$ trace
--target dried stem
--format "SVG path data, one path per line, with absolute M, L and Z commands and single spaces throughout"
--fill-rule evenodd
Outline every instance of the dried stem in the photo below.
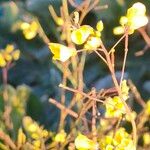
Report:
M 120 87 L 124 76 L 125 67 L 127 58 L 128 50 L 128 30 L 127 28 L 125 35 L 125 51 L 124 49 L 125 53 L 124 51 L 124 56 L 122 68 L 120 82 Z
M 4 132 L 0 130 L 0 139 L 4 141 L 6 145 L 8 145 L 12 150 L 16 150 L 16 147 L 14 143 L 9 136 L 4 133 Z
M 146 32 L 144 28 L 139 28 L 138 30 L 142 36 L 149 47 L 150 47 L 150 38 Z
M 78 114 L 73 111 L 70 109 L 65 107 L 65 106 L 58 102 L 54 99 L 51 98 L 50 97 L 49 102 L 53 104 L 57 107 L 62 111 L 64 112 L 62 113 L 66 113 L 74 117 L 74 118 L 78 118 Z
M 96 142 L 97 142 L 97 135 L 96 122 L 96 109 L 97 111 L 96 106 L 96 102 L 94 99 L 92 102 L 92 127 L 93 141 Z M 92 96 L 95 97 L 96 97 L 96 92 L 94 88 L 92 91 Z
M 110 70 L 113 81 L 118 93 L 119 97 L 120 97 L 122 102 L 124 105 L 126 109 L 127 115 L 131 116 L 131 110 L 126 103 L 122 96 L 121 89 L 116 78 L 115 73 L 114 67 L 112 65 L 111 61 L 110 56 L 105 47 L 103 44 L 104 43 L 101 43 L 101 47 L 102 47 L 106 56 L 106 59 L 108 64 L 109 70 Z M 134 121 L 133 117 L 131 117 L 131 122 L 133 130 L 133 140 L 135 147 L 136 145 L 136 139 L 137 141 L 136 137 L 138 136 L 136 136 L 137 134 L 135 120 Z
M 144 101 L 141 96 L 136 87 L 130 79 L 128 82 L 128 83 L 132 93 L 134 94 L 135 98 L 140 105 L 144 108 L 145 108 L 145 104 L 146 105 Z

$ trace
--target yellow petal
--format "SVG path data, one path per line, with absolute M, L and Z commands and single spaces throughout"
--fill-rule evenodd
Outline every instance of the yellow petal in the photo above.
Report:
M 128 9 L 127 12 L 127 18 L 130 19 L 131 19 L 136 16 L 145 16 L 146 10 L 146 9 L 145 5 L 139 2 L 134 4 L 133 5 L 133 6 Z
M 132 7 L 136 9 L 137 11 L 137 15 L 144 15 L 146 12 L 146 8 L 144 4 L 139 2 L 135 3 L 134 3 Z
M 70 48 L 65 46 L 61 44 L 55 43 L 49 43 L 49 47 L 52 53 L 54 54 L 53 59 L 55 60 L 59 60 L 63 62 L 64 62 L 70 58 L 71 56 L 75 56 L 77 53 L 75 49 L 74 48 Z
M 78 150 L 83 149 L 83 150 L 87 150 L 96 149 L 98 146 L 95 142 L 89 139 L 85 136 L 81 134 L 80 134 L 76 137 L 75 141 L 75 145 Z
M 101 43 L 101 39 L 97 37 L 91 37 L 84 46 L 85 49 L 90 50 L 94 50 L 98 48 L 99 46 L 100 48 Z
M 28 29 L 30 26 L 30 24 L 26 22 L 23 22 L 20 27 L 22 31 L 23 30 Z
M 97 22 L 96 28 L 100 33 L 104 28 L 104 26 L 102 21 L 101 20 Z
M 21 127 L 18 132 L 17 143 L 18 146 L 23 146 L 21 145 L 25 144 L 26 140 L 26 136 L 23 132 Z
M 148 18 L 145 16 L 137 16 L 133 17 L 130 23 L 131 28 L 135 29 L 134 30 L 146 25 L 148 22 Z
M 64 24 L 64 20 L 60 17 L 57 17 L 55 21 L 56 21 L 57 25 L 62 26 Z
M 71 38 L 74 43 L 78 45 L 80 45 L 84 43 L 87 39 L 88 37 L 94 33 L 94 29 L 90 26 L 86 25 L 81 26 L 79 29 L 75 29 L 71 34 Z
M 128 21 L 128 18 L 126 16 L 122 16 L 119 21 L 122 26 L 126 25 Z
M 37 22 L 33 21 L 30 26 L 30 30 L 33 31 L 37 32 L 38 28 L 38 26 Z
M 29 30 L 25 30 L 24 32 L 23 30 L 23 33 L 26 39 L 29 40 L 33 39 L 36 35 L 37 33 L 34 31 Z
M 63 130 L 62 130 L 57 134 L 56 135 L 54 139 L 55 143 L 56 142 L 64 143 L 66 139 L 66 135 L 67 135 L 65 131 Z
M 146 145 L 150 145 L 150 133 L 146 132 L 148 133 L 144 133 L 143 138 L 144 144 Z
M 114 146 L 112 145 L 107 145 L 106 148 L 106 150 L 114 150 Z
M 124 34 L 124 27 L 120 26 L 116 27 L 113 29 L 113 34 L 116 35 Z
M 0 54 L 0 67 L 5 67 L 6 66 L 6 62 L 1 53 Z
M 14 60 L 18 60 L 20 56 L 20 51 L 19 50 L 15 50 L 12 54 L 12 56 Z
M 11 54 L 9 54 L 5 52 L 3 55 L 4 59 L 8 62 L 12 60 L 12 58 Z
M 5 50 L 7 53 L 11 53 L 14 49 L 14 46 L 10 44 L 8 44 L 5 49 Z

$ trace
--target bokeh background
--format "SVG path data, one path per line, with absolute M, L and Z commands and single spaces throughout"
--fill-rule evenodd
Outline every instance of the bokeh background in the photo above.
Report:
M 21 53 L 21 57 L 9 71 L 8 81 L 13 91 L 13 89 L 21 86 L 23 91 L 28 95 L 26 109 L 26 114 L 38 121 L 47 128 L 51 128 L 52 130 L 56 130 L 59 117 L 58 118 L 59 112 L 56 107 L 49 104 L 48 99 L 50 97 L 59 99 L 60 93 L 58 86 L 61 81 L 61 72 L 54 64 L 52 60 L 52 55 L 47 46 L 39 36 L 37 36 L 31 40 L 26 40 L 21 31 L 16 29 L 17 23 L 18 21 L 38 18 L 39 21 L 46 34 L 52 42 L 57 42 L 61 39 L 59 33 L 57 30 L 57 26 L 54 22 L 49 12 L 48 7 L 51 4 L 59 15 L 61 0 L 0 0 L 0 49 L 4 48 L 8 44 L 14 44 L 16 48 L 20 49 Z M 150 48 L 141 56 L 138 57 L 134 54 L 145 47 L 146 43 L 138 32 L 137 32 L 129 37 L 129 52 L 125 74 L 126 78 L 131 79 L 138 89 L 145 100 L 150 97 Z M 99 11 L 91 11 L 84 20 L 84 24 L 88 24 L 95 27 L 97 21 L 101 19 L 103 20 L 105 27 L 103 33 L 102 38 L 107 48 L 110 48 L 119 38 L 119 36 L 115 36 L 112 31 L 115 26 L 119 25 L 119 20 L 120 16 L 125 14 L 127 9 L 137 0 L 100 0 L 100 5 L 108 5 L 108 9 L 102 9 Z M 84 74 L 85 89 L 91 89 L 94 85 L 99 90 L 102 88 L 107 88 L 111 86 L 109 72 L 107 68 L 99 59 L 95 54 L 91 54 L 87 57 Z M 123 41 L 116 49 L 117 54 L 116 65 L 118 76 L 122 65 L 122 62 L 124 46 Z M 147 15 L 150 16 L 150 0 L 142 0 L 141 2 L 145 4 L 147 8 Z M 150 35 L 150 22 L 146 28 L 148 34 Z M 83 0 L 75 0 L 76 3 L 80 4 Z M 75 9 L 71 6 L 69 6 L 70 12 Z M 0 74 L 0 86 L 2 83 L 2 77 Z M 134 104 L 133 106 L 138 110 L 139 108 Z M 0 106 L 2 106 L 1 102 Z

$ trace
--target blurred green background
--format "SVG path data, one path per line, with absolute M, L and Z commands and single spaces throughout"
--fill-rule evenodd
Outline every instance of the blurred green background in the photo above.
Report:
M 9 70 L 9 76 L 8 81 L 11 86 L 12 84 L 11 90 L 21 85 L 26 92 L 28 92 L 26 111 L 27 115 L 31 115 L 33 119 L 37 120 L 48 128 L 55 130 L 57 125 L 59 110 L 58 110 L 48 102 L 48 98 L 51 97 L 59 99 L 60 94 L 60 90 L 58 86 L 61 81 L 61 74 L 52 61 L 52 55 L 49 50 L 48 47 L 38 35 L 33 40 L 26 40 L 20 30 L 15 30 L 16 21 L 17 22 L 26 18 L 37 17 L 46 34 L 52 42 L 60 41 L 59 37 L 60 37 L 55 24 L 49 12 L 48 7 L 51 3 L 55 9 L 58 15 L 61 4 L 61 0 L 0 0 L 0 49 L 4 48 L 8 44 L 14 44 L 16 48 L 21 49 L 21 58 L 16 62 L 14 67 Z M 146 99 L 150 97 L 150 49 L 143 55 L 139 57 L 135 57 L 135 52 L 144 48 L 146 44 L 145 42 L 137 31 L 135 34 L 130 36 L 129 41 L 129 53 L 127 61 L 126 72 L 126 77 L 130 78 L 139 90 L 143 98 Z M 113 28 L 114 27 L 119 25 L 119 20 L 120 16 L 125 14 L 127 9 L 137 0 L 100 0 L 100 5 L 108 4 L 108 9 L 103 9 L 97 12 L 93 11 L 88 14 L 84 21 L 84 24 L 89 24 L 94 27 L 95 27 L 97 21 L 101 19 L 103 20 L 105 27 L 102 37 L 106 47 L 110 48 L 119 38 L 119 36 L 114 36 L 112 32 Z M 108 87 L 110 86 L 110 80 L 109 73 L 107 68 L 98 58 L 95 54 L 90 54 L 87 58 L 84 73 L 84 77 L 85 85 L 87 89 L 91 89 L 92 86 L 96 86 L 97 89 Z M 116 67 L 119 72 L 122 65 L 123 52 L 124 46 L 123 42 L 116 49 L 117 56 L 117 60 Z M 150 16 L 150 0 L 141 0 L 146 5 L 147 9 L 147 15 Z M 149 23 L 146 30 L 150 36 L 150 23 Z M 76 0 L 76 3 L 81 3 L 83 0 Z M 2 78 L 0 75 L 0 86 L 2 83 Z M 70 6 L 70 11 L 74 9 L 74 8 Z

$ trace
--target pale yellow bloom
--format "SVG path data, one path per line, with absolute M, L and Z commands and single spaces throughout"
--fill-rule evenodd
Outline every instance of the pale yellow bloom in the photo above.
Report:
M 112 145 L 107 145 L 106 148 L 106 150 L 114 150 L 114 146 Z
M 9 62 L 18 60 L 20 56 L 20 51 L 19 50 L 15 50 L 14 46 L 10 44 L 8 44 L 4 50 L 3 48 L 0 52 L 0 67 L 5 67 Z
M 118 35 L 125 33 L 124 32 L 124 27 L 120 26 L 116 27 L 113 29 L 113 34 Z
M 33 141 L 33 143 L 35 150 L 38 150 L 36 149 L 40 148 L 41 144 L 41 141 L 40 140 L 37 140 Z
M 39 26 L 38 26 L 37 22 L 33 21 L 31 23 L 23 22 L 20 27 L 23 32 L 24 35 L 26 39 L 31 40 L 32 39 L 37 35 Z
M 21 127 L 18 132 L 17 142 L 18 146 L 20 146 L 24 144 L 25 144 L 26 140 L 26 136 L 23 132 Z
M 125 16 L 121 16 L 120 20 L 119 21 L 122 26 L 126 25 L 128 21 L 128 18 Z
M 64 143 L 66 139 L 67 134 L 66 133 L 64 130 L 62 130 L 57 134 L 56 135 L 54 139 L 55 143 L 56 142 Z
M 63 62 L 67 61 L 70 57 L 75 56 L 77 53 L 75 49 L 74 48 L 70 48 L 61 44 L 55 43 L 49 43 L 49 47 L 52 53 L 54 54 L 53 59 L 55 60 L 59 60 Z
M 79 134 L 76 138 L 75 141 L 75 145 L 77 149 L 78 150 L 94 150 L 98 149 L 98 144 L 88 138 L 84 135 L 80 133 Z
M 122 34 L 124 33 L 123 28 L 126 26 L 130 27 L 129 28 L 129 34 L 131 34 L 135 32 L 133 31 L 144 26 L 148 23 L 148 17 L 146 15 L 146 9 L 145 5 L 139 2 L 136 3 L 131 6 L 133 7 L 130 7 L 127 11 L 127 12 L 126 16 L 122 16 L 120 19 L 120 23 L 122 26 L 123 27 L 119 27 L 121 26 L 114 28 L 113 33 L 116 35 Z
M 144 133 L 143 138 L 144 145 L 150 145 L 150 133 Z
M 148 23 L 148 19 L 145 13 L 146 13 L 146 9 L 145 5 L 139 2 L 138 2 L 134 4 L 133 5 L 131 8 L 129 8 L 127 12 L 128 24 L 132 30 L 133 28 L 134 30 L 146 25 Z
M 100 146 L 101 150 L 107 150 L 105 149 L 110 150 L 136 150 L 135 145 L 134 146 L 133 141 L 131 135 L 126 132 L 125 128 L 118 128 L 115 133 L 115 134 L 112 132 L 111 132 L 106 136 L 102 137 L 102 139 L 100 139 Z
M 106 101 L 106 109 L 105 116 L 108 117 L 121 117 L 123 113 L 124 115 L 126 112 L 126 110 L 123 103 L 122 102 L 119 96 L 116 96 L 112 98 L 110 97 L 108 97 Z
M 82 26 L 78 29 L 73 30 L 71 34 L 71 39 L 75 44 L 80 45 L 86 42 L 88 37 L 93 34 L 94 34 L 94 30 L 91 26 L 85 25 Z
M 104 26 L 102 21 L 101 20 L 97 22 L 96 28 L 100 33 L 104 28 Z
M 2 54 L 0 52 L 0 67 L 5 67 L 6 63 L 6 62 Z
M 150 115 L 150 100 L 148 100 L 146 104 L 145 111 L 146 114 L 149 115 Z
M 8 44 L 5 49 L 6 52 L 9 53 L 10 53 L 15 49 L 13 45 L 12 44 Z
M 20 51 L 18 50 L 16 50 L 12 53 L 12 57 L 14 60 L 18 60 L 20 57 Z
M 90 37 L 86 43 L 85 42 L 84 48 L 87 50 L 96 50 L 99 46 L 100 48 L 101 43 L 101 39 L 98 37 Z
M 57 17 L 55 21 L 56 21 L 57 25 L 62 26 L 64 23 L 63 19 L 61 17 Z

